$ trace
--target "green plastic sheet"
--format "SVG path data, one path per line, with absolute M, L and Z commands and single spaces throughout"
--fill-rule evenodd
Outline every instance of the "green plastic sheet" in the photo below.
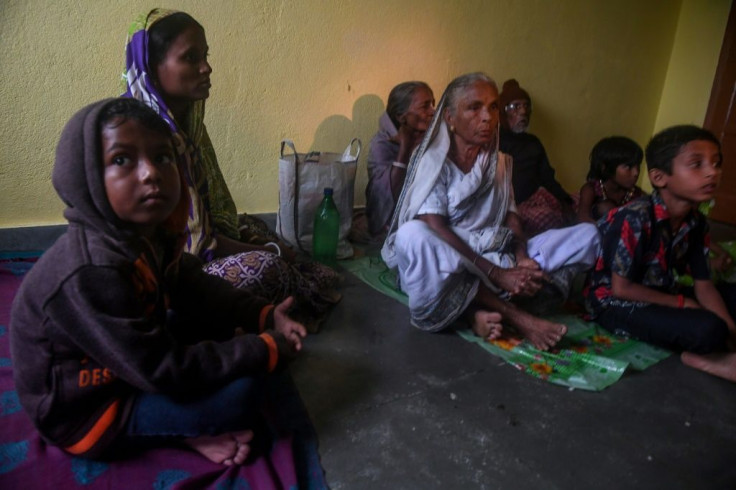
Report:
M 600 391 L 618 381 L 627 369 L 643 370 L 670 356 L 670 352 L 645 343 L 613 335 L 595 323 L 586 321 L 571 313 L 545 317 L 549 320 L 567 325 L 569 331 L 555 349 L 548 352 L 540 351 L 519 337 L 507 332 L 502 339 L 487 341 L 476 336 L 467 328 L 461 328 L 456 331 L 462 338 L 479 346 L 528 374 L 551 383 L 578 389 Z M 396 287 L 396 273 L 388 269 L 380 257 L 366 257 L 340 262 L 341 266 L 372 287 L 406 305 L 408 297 Z

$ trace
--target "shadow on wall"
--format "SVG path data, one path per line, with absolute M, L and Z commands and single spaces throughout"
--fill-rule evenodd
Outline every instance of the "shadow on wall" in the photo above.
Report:
M 555 177 L 558 182 L 577 182 L 571 186 L 562 185 L 568 193 L 576 193 L 584 181 L 584 177 L 588 169 L 588 161 L 578 162 L 564 161 L 554 156 L 562 153 L 559 148 L 561 142 L 565 137 L 563 128 L 573 124 L 568 115 L 551 112 L 550 107 L 541 102 L 536 102 L 532 95 L 533 105 L 533 110 L 529 132 L 539 137 L 544 147 L 551 166 L 555 171 Z M 544 138 L 538 136 L 544 133 Z
M 363 206 L 365 202 L 364 196 L 368 180 L 367 163 L 370 141 L 377 131 L 379 118 L 385 110 L 384 104 L 380 97 L 374 94 L 367 94 L 359 97 L 354 103 L 351 119 L 341 115 L 332 115 L 323 120 L 317 127 L 312 144 L 308 151 L 336 152 L 341 154 L 354 137 L 360 138 L 362 147 L 358 163 L 354 188 L 355 192 L 354 206 Z
M 339 115 L 330 116 L 323 120 L 316 129 L 314 139 L 309 151 L 319 151 L 342 152 L 353 137 L 357 137 L 361 139 L 363 155 L 367 155 L 368 147 L 370 140 L 378 129 L 378 121 L 385 108 L 380 97 L 373 94 L 367 94 L 358 98 L 353 105 L 352 119 Z

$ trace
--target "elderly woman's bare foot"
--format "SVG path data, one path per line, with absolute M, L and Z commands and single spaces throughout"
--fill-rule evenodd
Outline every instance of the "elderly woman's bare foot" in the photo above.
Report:
M 502 332 L 502 324 L 500 323 L 502 319 L 502 315 L 497 312 L 491 312 L 483 310 L 476 310 L 473 315 L 472 322 L 472 329 L 475 334 L 480 337 L 491 340 L 498 338 Z
M 538 349 L 545 351 L 557 344 L 567 332 L 567 327 L 563 324 L 553 323 L 543 319 L 526 314 L 523 314 L 515 325 L 527 340 Z
M 215 436 L 203 436 L 184 440 L 187 445 L 201 454 L 211 461 L 219 464 L 230 465 L 239 465 L 244 463 L 250 451 L 249 443 L 253 437 L 253 430 L 240 431 L 242 432 L 227 433 Z
M 704 355 L 700 355 L 689 352 L 682 352 L 681 359 L 683 363 L 691 367 L 728 380 L 736 383 L 736 352 L 732 352 L 716 353 Z

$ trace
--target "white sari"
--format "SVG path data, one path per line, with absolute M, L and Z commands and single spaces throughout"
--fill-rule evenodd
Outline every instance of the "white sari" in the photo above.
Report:
M 508 293 L 500 289 L 480 270 L 454 248 L 442 239 L 424 222 L 415 218 L 419 215 L 432 214 L 445 216 L 452 231 L 476 253 L 500 267 L 509 268 L 517 265 L 511 244 L 513 236 L 511 230 L 504 226 L 508 212 L 516 212 L 511 181 L 512 164 L 511 158 L 495 149 L 485 149 L 480 152 L 470 172 L 464 174 L 446 157 L 450 146 L 450 133 L 441 115 L 444 104 L 444 96 L 423 142 L 412 156 L 406 181 L 382 251 L 382 257 L 389 267 L 398 269 L 401 289 L 408 294 L 412 325 L 424 330 L 438 331 L 450 325 L 466 310 L 476 295 L 480 282 L 501 297 L 508 298 Z M 534 237 L 528 244 L 529 255 L 548 273 L 564 267 L 569 273 L 558 275 L 559 289 L 567 289 L 573 274 L 592 265 L 598 246 L 598 234 L 594 225 L 584 224 L 562 230 L 553 230 Z

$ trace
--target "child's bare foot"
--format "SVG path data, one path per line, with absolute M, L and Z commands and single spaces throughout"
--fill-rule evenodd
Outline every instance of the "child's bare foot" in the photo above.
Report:
M 502 315 L 497 312 L 491 312 L 483 310 L 476 310 L 473 315 L 472 322 L 472 329 L 475 334 L 480 337 L 491 340 L 498 338 L 502 332 L 502 324 L 501 326 Z
M 250 451 L 249 443 L 253 437 L 253 430 L 240 431 L 242 432 L 227 433 L 215 436 L 204 436 L 187 439 L 183 442 L 213 462 L 226 465 L 239 465 L 244 463 Z
M 681 359 L 684 364 L 694 368 L 736 383 L 736 353 L 732 352 L 716 353 L 704 355 L 700 355 L 684 351 L 681 355 Z
M 244 463 L 250 453 L 250 442 L 254 436 L 253 431 L 247 429 L 246 431 L 238 432 L 231 434 L 238 446 L 236 453 L 232 459 L 232 464 L 239 465 Z M 224 464 L 228 464 L 227 459 Z
M 538 349 L 545 351 L 557 344 L 567 331 L 567 327 L 563 324 L 553 323 L 543 319 L 526 314 L 524 314 L 515 325 L 525 338 Z

